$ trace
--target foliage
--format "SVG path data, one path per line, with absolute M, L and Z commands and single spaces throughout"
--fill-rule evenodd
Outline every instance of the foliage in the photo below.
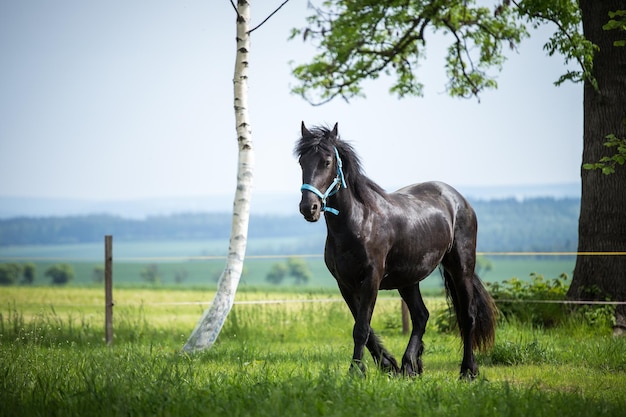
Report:
M 502 66 L 503 58 L 501 52 L 503 44 L 517 44 L 526 34 L 524 28 L 511 19 L 511 9 L 503 6 L 497 14 L 485 7 L 476 6 L 474 1 L 469 2 L 457 0 L 453 1 L 410 2 L 393 0 L 357 2 L 328 0 L 323 2 L 323 8 L 316 8 L 314 14 L 308 18 L 308 26 L 303 29 L 293 29 L 292 38 L 301 35 L 305 41 L 312 41 L 320 52 L 310 64 L 297 66 L 293 71 L 302 84 L 293 90 L 311 102 L 328 101 L 337 96 L 347 99 L 363 94 L 360 84 L 366 78 L 375 79 L 382 73 L 397 75 L 391 91 L 401 97 L 408 95 L 421 95 L 423 86 L 418 80 L 415 71 L 425 52 L 427 28 L 452 35 L 453 41 L 448 50 L 446 61 L 446 70 L 450 78 L 449 90 L 451 94 L 464 96 L 476 94 L 482 89 L 496 87 L 495 78 L 486 73 L 486 68 Z M 306 92 L 317 90 L 319 99 L 312 99 Z
M 288 269 L 285 263 L 280 262 L 273 264 L 270 270 L 266 276 L 266 281 L 272 284 L 277 285 L 281 284 L 287 274 Z
M 73 267 L 69 264 L 65 263 L 61 263 L 50 266 L 45 272 L 45 276 L 50 277 L 53 285 L 64 285 L 71 281 L 74 277 L 74 271 Z
M 310 63 L 296 66 L 292 71 L 301 84 L 293 88 L 293 92 L 302 96 L 310 102 L 320 104 L 338 97 L 348 99 L 362 95 L 362 81 L 377 78 L 382 74 L 395 76 L 390 92 L 399 96 L 422 95 L 423 86 L 416 75 L 420 62 L 424 59 L 428 34 L 443 33 L 450 42 L 445 60 L 445 67 L 448 78 L 447 91 L 454 96 L 477 96 L 483 90 L 497 87 L 496 76 L 489 71 L 500 70 L 505 59 L 503 51 L 506 47 L 515 48 L 528 33 L 524 23 L 528 22 L 535 26 L 548 22 L 556 24 L 556 30 L 544 47 L 550 55 L 557 52 L 563 55 L 566 62 L 576 60 L 581 70 L 567 72 L 555 83 L 560 84 L 566 80 L 579 81 L 586 78 L 594 83 L 591 73 L 594 46 L 581 34 L 581 14 L 576 1 L 570 0 L 556 2 L 539 0 L 512 2 L 508 0 L 492 2 L 491 7 L 485 7 L 484 2 L 460 0 L 403 1 L 397 0 L 356 2 L 348 0 L 325 0 L 320 7 L 313 7 L 314 13 L 308 17 L 306 27 L 292 30 L 291 38 L 302 36 L 303 40 L 313 43 L 319 52 Z
M 159 270 L 158 265 L 154 263 L 147 265 L 142 269 L 141 274 L 142 280 L 148 283 L 155 285 L 161 283 L 161 278 Z
M 25 284 L 29 285 L 34 283 L 36 275 L 36 266 L 33 262 L 29 262 L 22 265 L 22 283 Z
M 614 134 L 610 134 L 605 137 L 606 141 L 604 144 L 607 148 L 615 148 L 615 153 L 611 156 L 603 156 L 598 163 L 587 163 L 583 164 L 583 168 L 589 170 L 600 169 L 603 174 L 608 175 L 615 173 L 615 169 L 617 165 L 623 166 L 626 161 L 626 138 L 619 138 Z M 626 118 L 623 122 L 626 131 Z
M 546 279 L 541 275 L 532 273 L 530 282 L 521 281 L 517 278 L 512 278 L 501 283 L 487 283 L 494 300 L 498 303 L 499 311 L 506 320 L 516 320 L 522 323 L 530 323 L 534 325 L 549 327 L 562 323 L 568 314 L 562 304 L 541 303 L 541 301 L 564 301 L 568 287 L 566 283 L 568 276 L 564 273 L 558 278 Z
M 518 19 L 528 19 L 535 27 L 545 23 L 551 23 L 557 28 L 543 47 L 551 57 L 556 53 L 562 55 L 566 63 L 574 61 L 578 64 L 578 70 L 569 70 L 558 79 L 554 84 L 559 85 L 566 81 L 578 82 L 587 80 L 597 88 L 597 83 L 592 74 L 593 66 L 593 55 L 598 48 L 587 40 L 582 33 L 582 17 L 577 0 L 554 1 L 538 0 L 527 0 L 514 3 L 517 9 Z
M 512 278 L 502 282 L 487 283 L 492 296 L 497 303 L 502 317 L 506 320 L 529 324 L 542 327 L 551 327 L 562 325 L 570 320 L 577 320 L 586 322 L 591 325 L 595 325 L 607 327 L 612 321 L 614 308 L 610 306 L 585 306 L 575 309 L 565 303 L 557 303 L 561 301 L 565 301 L 568 288 L 568 276 L 564 272 L 559 278 L 546 279 L 541 275 L 532 273 L 529 281 L 522 281 L 517 278 Z
M 266 281 L 272 284 L 277 285 L 281 284 L 286 277 L 293 277 L 295 285 L 305 285 L 313 278 L 312 273 L 307 263 L 304 259 L 296 257 L 289 257 L 286 263 L 280 262 L 273 264 L 266 276 Z
M 0 264 L 0 285 L 11 285 L 17 283 L 22 269 L 21 265 L 14 263 L 8 263 L 4 264 Z
M 307 284 L 311 280 L 312 276 L 311 270 L 309 269 L 308 265 L 304 259 L 296 257 L 289 257 L 287 261 L 287 265 L 289 270 L 289 275 L 293 277 L 296 285 L 300 285 Z
M 12 285 L 20 283 L 26 285 L 30 285 L 34 283 L 36 275 L 36 265 L 31 262 L 21 264 L 15 263 L 6 263 L 0 264 L 0 285 Z
M 458 331 L 458 327 L 456 319 L 454 315 L 453 307 L 449 304 L 448 308 L 442 308 L 438 309 L 431 313 L 430 320 L 436 331 L 443 333 L 452 333 Z
M 609 17 L 610 19 L 603 27 L 604 30 L 617 30 L 622 32 L 626 32 L 626 10 L 617 10 L 609 13 Z M 622 39 L 614 41 L 614 46 L 619 47 L 626 47 L 626 39 Z

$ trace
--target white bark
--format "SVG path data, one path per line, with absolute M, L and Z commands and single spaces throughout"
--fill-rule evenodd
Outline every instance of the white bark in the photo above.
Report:
M 241 275 L 246 251 L 254 160 L 251 130 L 248 115 L 247 103 L 248 79 L 248 55 L 250 47 L 249 34 L 250 11 L 248 0 L 237 0 L 237 48 L 234 77 L 234 105 L 238 146 L 238 159 L 237 186 L 234 202 L 231 233 L 229 245 L 229 251 L 225 268 L 220 278 L 217 291 L 211 305 L 206 309 L 191 335 L 182 349 L 186 352 L 193 352 L 209 348 L 214 344 L 233 305 L 236 292 Z

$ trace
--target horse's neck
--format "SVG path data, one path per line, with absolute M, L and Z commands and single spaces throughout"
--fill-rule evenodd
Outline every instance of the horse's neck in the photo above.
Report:
M 362 221 L 364 216 L 365 210 L 364 204 L 356 198 L 355 189 L 348 186 L 348 188 L 341 188 L 338 193 L 333 196 L 327 203 L 329 207 L 333 207 L 339 211 L 338 215 L 326 212 L 326 221 L 329 227 L 335 230 L 339 230 L 353 227 L 355 225 L 359 225 Z M 373 192 L 373 190 L 359 190 L 362 192 Z

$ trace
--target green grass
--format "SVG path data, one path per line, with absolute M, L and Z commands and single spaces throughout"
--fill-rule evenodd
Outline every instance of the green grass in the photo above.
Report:
M 366 415 L 411 416 L 622 416 L 626 405 L 626 338 L 613 338 L 609 327 L 595 328 L 573 320 L 558 328 L 543 329 L 521 324 L 500 324 L 494 350 L 479 356 L 481 375 L 474 383 L 458 381 L 460 343 L 456 333 L 439 333 L 431 322 L 425 335 L 424 375 L 414 380 L 389 376 L 375 370 L 370 357 L 366 358 L 367 378 L 350 377 L 347 371 L 352 348 L 352 320 L 345 304 L 333 292 L 240 292 L 237 301 L 288 299 L 302 302 L 267 304 L 236 304 L 214 348 L 188 357 L 179 351 L 206 305 L 177 304 L 212 299 L 210 291 L 116 288 L 114 314 L 115 340 L 112 347 L 103 346 L 103 292 L 95 288 L 5 288 L 0 294 L 0 416 L 120 416 L 124 415 L 187 416 L 321 416 Z M 380 298 L 372 321 L 389 350 L 400 358 L 408 338 L 400 332 L 399 300 Z M 441 298 L 430 298 L 426 301 L 432 313 L 447 306 Z M 317 298 L 326 302 L 305 302 Z

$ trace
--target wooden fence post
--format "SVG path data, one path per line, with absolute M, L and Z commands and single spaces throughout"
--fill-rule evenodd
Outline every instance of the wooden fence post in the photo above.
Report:
M 112 324 L 113 313 L 112 278 L 112 235 L 105 235 L 105 266 L 104 270 L 105 292 L 105 341 L 107 345 L 111 345 L 113 342 L 113 322 Z

